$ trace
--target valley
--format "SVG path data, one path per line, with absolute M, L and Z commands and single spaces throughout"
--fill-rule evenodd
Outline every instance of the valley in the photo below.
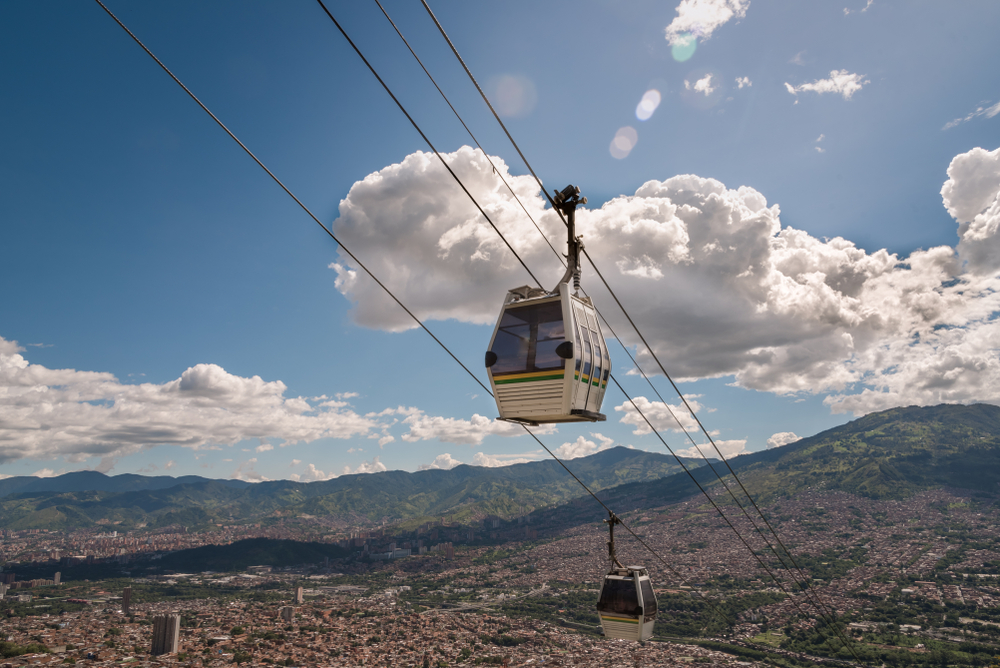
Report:
M 285 665 L 568 665 L 621 666 L 748 662 L 783 666 L 857 664 L 900 666 L 988 666 L 1000 650 L 1000 507 L 989 489 L 998 473 L 985 466 L 996 451 L 994 425 L 970 420 L 968 415 L 997 417 L 992 407 L 936 407 L 870 416 L 787 447 L 734 459 L 731 463 L 777 534 L 773 535 L 731 478 L 712 482 L 708 465 L 691 471 L 706 489 L 707 497 L 682 473 L 606 487 L 597 494 L 633 530 L 615 533 L 620 561 L 647 566 L 658 596 L 655 637 L 646 646 L 602 639 L 594 607 L 608 562 L 603 508 L 589 495 L 510 515 L 407 517 L 351 525 L 337 518 L 297 514 L 255 522 L 221 522 L 211 527 L 110 530 L 107 525 L 63 531 L 41 529 L 3 530 L 4 573 L 16 578 L 3 601 L 10 648 L 46 647 L 59 661 L 89 659 L 99 666 L 132 659 L 155 665 L 219 665 L 236 662 Z M 183 650 L 173 655 L 150 657 L 147 625 L 155 612 L 181 614 Z M 646 456 L 620 447 L 569 464 L 585 472 Z M 933 471 L 914 467 L 923 451 L 935 461 Z M 965 488 L 954 483 L 973 467 L 980 471 Z M 132 586 L 132 606 L 126 616 L 119 596 Z M 26 666 L 33 654 L 26 651 L 5 661 Z M 886 430 L 898 435 L 897 441 L 877 440 Z M 936 442 L 949 433 L 947 448 Z M 58 569 L 62 583 L 50 583 Z

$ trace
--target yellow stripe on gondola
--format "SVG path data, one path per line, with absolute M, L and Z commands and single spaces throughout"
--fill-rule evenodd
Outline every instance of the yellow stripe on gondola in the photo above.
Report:
M 561 380 L 564 376 L 564 371 L 560 369 L 555 370 L 523 373 L 498 376 L 494 376 L 494 383 L 498 385 L 503 384 L 517 383 L 544 380 Z
M 616 617 L 604 615 L 602 613 L 601 618 L 603 620 L 615 622 L 622 622 L 626 623 L 639 624 L 639 620 L 632 618 Z

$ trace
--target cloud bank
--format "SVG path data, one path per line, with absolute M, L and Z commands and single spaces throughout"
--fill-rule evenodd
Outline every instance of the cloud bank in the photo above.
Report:
M 1000 404 L 1000 369 L 995 342 L 1000 341 L 998 262 L 998 151 L 974 150 L 954 158 L 941 196 L 958 223 L 959 244 L 919 250 L 904 258 L 883 249 L 869 253 L 841 237 L 823 240 L 780 223 L 780 209 L 751 187 L 728 188 L 717 180 L 688 175 L 646 182 L 634 194 L 616 197 L 597 209 L 579 209 L 576 221 L 590 251 L 666 366 L 677 379 L 731 377 L 738 386 L 778 394 L 821 393 L 833 411 L 861 414 L 898 405 L 983 401 Z M 506 290 L 531 280 L 432 155 L 418 152 L 356 183 L 341 205 L 335 231 L 421 318 L 493 324 Z M 480 152 L 464 147 L 446 158 L 546 287 L 552 287 L 563 270 Z M 343 256 L 334 265 L 337 288 L 354 303 L 352 317 L 363 326 L 396 331 L 413 327 L 411 320 Z M 549 239 L 562 240 L 563 224 L 548 209 L 530 177 L 509 175 L 503 161 L 493 159 Z M 484 418 L 481 424 L 435 424 L 414 416 L 409 437 L 477 444 L 483 432 L 503 428 Z M 587 267 L 583 281 L 628 345 L 638 345 Z M 651 373 L 651 358 L 640 351 L 639 362 Z
M 234 375 L 213 364 L 199 364 L 185 370 L 179 378 L 162 384 L 124 384 L 110 373 L 49 368 L 27 362 L 18 343 L 0 338 L 0 463 L 26 458 L 46 459 L 60 456 L 77 463 L 91 457 L 112 457 L 131 453 L 145 447 L 167 444 L 196 449 L 218 444 L 231 445 L 248 438 L 275 439 L 284 445 L 326 438 L 347 439 L 382 427 L 377 421 L 360 415 L 342 403 L 284 396 L 287 388 L 281 381 L 266 382 L 257 376 L 249 378 Z

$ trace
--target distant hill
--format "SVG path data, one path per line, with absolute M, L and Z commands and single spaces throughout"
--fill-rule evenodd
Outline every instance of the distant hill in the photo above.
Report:
M 165 476 L 146 476 L 135 474 L 124 474 L 111 476 L 95 471 L 79 471 L 51 477 L 15 476 L 0 480 L 0 498 L 17 493 L 50 492 L 71 492 L 94 491 L 121 492 L 163 489 L 185 484 L 194 484 L 211 481 L 211 479 L 193 475 L 177 477 Z M 244 487 L 252 484 L 239 480 L 218 481 L 234 487 Z
M 760 494 L 771 495 L 796 492 L 806 487 L 844 491 L 868 497 L 900 499 L 922 490 L 944 487 L 958 488 L 993 495 L 1000 493 L 1000 407 L 982 404 L 970 405 L 941 405 L 930 407 L 905 407 L 874 413 L 786 446 L 738 459 L 739 469 L 752 479 Z
M 325 481 L 306 483 L 276 481 L 251 484 L 191 477 L 182 478 L 131 476 L 104 476 L 93 471 L 35 480 L 37 488 L 17 482 L 0 501 L 0 529 L 38 528 L 64 530 L 112 523 L 114 528 L 129 529 L 144 524 L 153 528 L 176 524 L 196 528 L 215 522 L 309 515 L 375 521 L 380 519 L 403 520 L 451 515 L 456 521 L 491 515 L 508 516 L 559 503 L 579 495 L 580 488 L 555 461 L 546 460 L 496 468 L 461 465 L 450 470 L 400 471 L 348 475 Z M 675 460 L 667 455 L 619 447 L 571 461 L 574 472 L 596 491 L 629 482 L 652 481 L 680 470 Z M 698 466 L 701 461 L 685 460 L 689 466 Z
M 780 496 L 793 495 L 807 489 L 849 492 L 874 499 L 903 499 L 919 491 L 947 487 L 990 496 L 1000 496 L 1000 406 L 978 404 L 898 408 L 871 414 L 785 446 L 733 458 L 729 462 L 756 501 L 766 503 Z M 666 505 L 701 492 L 686 474 L 680 473 L 651 482 L 628 483 L 604 491 L 601 496 L 618 507 L 649 507 Z M 707 466 L 693 471 L 693 477 L 705 488 L 718 485 L 718 476 Z M 729 475 L 725 466 L 717 463 L 714 468 L 722 475 Z M 570 515 L 576 511 L 553 509 Z
M 545 507 L 572 519 L 581 506 L 568 502 L 581 496 L 580 486 L 553 459 L 498 468 L 461 465 L 450 470 L 398 471 L 342 476 L 331 480 L 309 483 L 278 481 L 251 484 L 235 481 L 185 477 L 106 476 L 89 471 L 52 478 L 11 478 L 0 482 L 0 529 L 71 529 L 113 523 L 115 528 L 160 527 L 177 524 L 196 529 L 212 523 L 309 516 L 338 518 L 344 521 L 419 520 L 449 515 L 457 522 L 492 515 L 506 517 Z M 737 457 L 729 461 L 751 493 L 760 503 L 808 489 L 839 490 L 873 498 L 899 499 L 926 489 L 951 487 L 993 496 L 1000 494 L 1000 407 L 979 404 L 899 408 L 872 414 L 782 447 Z M 667 505 L 698 492 L 697 487 L 669 455 L 618 447 L 568 462 L 572 471 L 591 488 L 623 509 Z M 700 460 L 685 460 L 697 480 L 705 487 L 717 484 L 715 473 Z M 729 473 L 718 461 L 714 467 L 722 474 Z

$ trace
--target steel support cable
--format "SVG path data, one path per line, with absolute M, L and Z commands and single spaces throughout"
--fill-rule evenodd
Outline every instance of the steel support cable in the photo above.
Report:
M 517 151 L 525 165 L 531 173 L 539 187 L 552 205 L 554 210 L 562 217 L 562 213 L 552 200 L 552 199 L 548 194 L 537 175 L 518 145 L 499 116 L 483 90 L 480 86 L 475 77 L 472 73 L 468 66 L 462 58 L 454 44 L 448 36 L 440 22 L 434 14 L 433 10 L 427 4 L 426 0 L 421 0 L 421 2 L 424 6 L 424 7 L 430 15 L 441 34 L 447 42 L 455 56 L 462 65 L 462 66 L 469 78 L 475 86 L 483 100 L 489 108 L 495 118 L 500 125 L 503 129 L 511 143 Z M 462 125 L 469 133 L 469 134 L 483 152 L 484 155 L 487 155 L 487 160 L 489 157 L 484 148 L 480 145 L 478 141 L 469 129 L 465 122 L 455 109 L 444 93 L 434 80 L 430 73 L 420 60 L 420 59 L 410 46 L 409 43 L 396 26 L 383 7 L 379 0 L 374 0 L 379 6 L 383 13 L 392 25 L 396 30 L 396 32 L 406 45 L 410 52 L 420 65 L 424 72 L 428 77 L 448 104 L 448 105 L 458 118 Z M 750 516 L 743 505 L 739 501 L 722 478 L 711 464 L 709 461 L 709 466 L 712 471 L 720 481 L 726 490 L 736 503 L 739 508 L 750 522 L 751 526 L 759 533 L 770 550 L 774 553 L 782 567 L 787 568 L 786 563 L 785 565 L 784 560 L 775 548 L 766 537 L 761 530 Z M 671 415 L 677 423 L 681 428 L 684 433 L 691 442 L 700 453 L 701 449 L 697 447 L 697 444 L 688 432 L 681 423 L 680 421 L 670 408 L 666 401 L 663 401 L 663 397 L 659 393 L 653 385 L 646 374 L 642 370 L 633 358 L 632 360 L 640 370 L 643 376 L 653 389 L 653 390 L 667 408 Z M 524 205 L 517 196 L 507 183 L 504 180 L 504 185 L 507 185 L 508 189 L 511 190 L 511 193 L 525 211 L 531 221 L 535 226 L 539 233 L 552 250 L 555 252 L 555 249 L 552 244 L 538 225 L 530 215 Z M 598 270 L 598 275 L 600 275 L 602 281 L 609 292 L 611 292 L 619 306 L 625 314 L 629 321 L 636 330 L 636 333 L 642 336 L 632 319 L 625 311 L 620 301 L 611 288 L 604 279 L 603 274 L 602 276 Z M 704 428 L 701 424 L 694 412 L 691 408 L 686 399 L 681 394 L 681 399 L 683 400 L 685 405 L 691 413 L 700 426 L 702 426 L 702 430 L 704 431 Z M 606 318 L 601 314 L 601 318 L 608 325 L 608 329 L 612 331 L 612 333 L 619 342 L 622 340 L 613 331 L 608 323 Z M 653 430 L 667 448 L 667 449 L 673 456 L 673 452 L 660 435 L 655 428 Z M 715 444 L 714 439 L 713 441 L 709 435 L 709 440 L 715 448 L 720 457 L 725 461 L 725 457 L 719 452 L 718 448 Z M 691 474 L 684 465 L 678 457 L 675 454 L 674 457 L 690 476 Z M 730 526 L 740 539 L 742 542 L 743 538 L 731 523 Z M 740 482 L 740 486 L 749 499 L 749 495 L 746 490 Z M 793 575 L 792 579 L 797 585 L 802 586 Z M 591 263 L 592 266 L 594 262 L 588 253 L 587 258 Z M 716 507 L 720 514 L 725 520 L 725 516 L 721 510 Z M 702 452 L 702 456 L 708 463 L 708 458 Z M 799 570 L 798 568 L 800 576 L 805 577 L 800 568 Z M 730 473 L 731 471 L 735 479 L 736 475 L 734 471 L 733 473 L 730 466 Z M 757 511 L 759 514 L 760 510 L 754 503 L 754 507 L 757 508 Z M 641 415 L 642 413 L 636 405 L 636 409 Z M 822 610 L 822 606 L 820 605 L 816 607 L 821 610 Z M 650 347 L 650 353 L 655 355 Z M 645 338 L 643 338 L 643 343 L 646 343 Z M 492 160 L 490 160 L 490 164 L 493 165 Z M 773 534 L 775 529 L 771 528 Z M 629 352 L 629 357 L 632 358 L 631 354 Z M 566 222 L 565 218 L 563 218 L 563 222 Z M 497 233 L 502 235 L 497 229 Z M 776 578 L 774 582 L 779 582 Z M 558 251 L 555 255 L 559 256 Z M 614 383 L 618 384 L 617 379 Z M 834 622 L 836 619 L 834 616 L 833 618 Z M 643 419 L 645 419 L 645 415 L 643 415 Z M 587 250 L 584 250 L 585 255 Z M 634 401 L 632 406 L 635 406 Z M 694 480 L 693 475 L 691 480 Z M 645 345 L 649 348 L 648 344 Z M 675 384 L 674 388 L 677 389 Z M 659 362 L 658 358 L 656 362 Z M 678 395 L 680 392 L 678 389 Z M 775 536 L 776 540 L 777 538 L 776 534 Z M 706 431 L 706 436 L 708 435 Z M 706 497 L 708 496 L 706 492 Z M 671 379 L 671 383 L 673 382 Z M 701 487 L 699 484 L 699 488 Z M 661 369 L 662 371 L 662 364 Z M 561 255 L 560 258 L 561 261 Z M 595 268 L 596 271 L 596 265 Z
M 488 215 L 440 153 L 373 67 L 344 29 L 328 9 L 322 0 L 316 0 L 320 6 L 383 88 L 428 146 L 438 158 L 442 164 L 462 189 L 494 230 L 499 234 L 499 230 Z M 530 270 L 515 249 L 501 234 L 508 248 L 535 282 L 541 287 L 541 283 Z
M 95 0 L 104 10 L 201 108 L 263 169 L 331 238 L 436 342 L 492 397 L 492 392 L 411 312 L 324 224 L 252 153 L 234 133 L 171 72 L 131 31 L 99 0 Z M 333 16 L 329 12 L 321 0 L 317 0 L 341 32 L 379 81 L 438 157 L 498 234 L 502 235 L 452 170 L 388 88 Z M 570 470 L 532 433 L 533 438 L 562 465 L 565 470 Z M 627 530 L 660 560 L 659 555 L 626 526 Z M 532 277 L 537 280 L 508 242 L 508 247 Z M 603 507 L 611 512 L 602 502 Z M 593 495 L 585 485 L 585 489 Z
M 723 486 L 748 520 L 755 531 L 760 534 L 768 548 L 778 557 L 779 563 L 783 566 L 785 566 L 783 558 L 763 533 L 762 530 L 750 516 L 744 506 L 736 497 L 723 478 L 718 473 L 705 454 L 698 447 L 693 438 L 677 417 L 672 410 L 653 385 L 648 377 L 628 351 L 626 347 L 626 352 L 661 401 L 667 408 L 671 416 L 681 428 L 685 435 L 692 444 L 702 455 L 703 459 L 709 464 L 710 468 L 723 485 Z M 476 144 L 487 158 L 495 172 L 496 168 L 485 149 L 481 145 L 467 125 L 433 77 L 429 72 L 387 12 L 379 0 L 374 0 L 384 15 L 432 83 Z M 422 0 L 423 4 L 430 14 L 441 33 L 448 42 L 454 54 L 458 59 L 488 106 L 496 118 L 503 128 L 508 137 L 532 174 L 547 197 L 547 193 L 525 157 L 510 134 L 497 115 L 492 105 L 467 66 L 441 25 L 427 4 Z M 510 186 L 498 172 L 497 173 L 501 180 L 524 211 L 547 244 L 562 261 L 562 258 L 544 233 L 528 212 L 524 205 Z M 600 316 L 608 326 L 613 335 L 621 343 L 621 339 L 615 334 L 607 320 L 599 313 Z M 668 449 L 682 467 L 684 467 L 683 463 L 667 445 Z M 807 576 L 799 570 L 799 575 L 804 578 Z M 558 208 L 554 207 L 555 212 L 562 213 Z M 797 585 L 802 586 L 797 580 L 792 576 Z M 588 258 L 593 265 L 593 260 L 588 256 Z M 605 283 L 606 287 L 611 291 L 610 287 Z
M 360 51 L 360 50 L 351 39 L 343 28 L 328 9 L 323 2 L 323 0 L 317 0 L 318 4 L 322 7 L 324 11 L 333 22 L 338 29 L 345 38 L 350 44 L 357 54 L 360 57 L 371 72 L 376 78 L 397 105 L 414 127 L 418 131 L 425 141 L 438 156 L 449 171 L 456 180 L 462 187 L 462 188 L 475 203 L 475 201 L 473 197 L 461 182 L 459 178 L 454 173 L 436 150 L 433 145 L 423 132 L 408 113 L 399 101 L 391 91 L 385 83 L 377 73 L 373 67 Z M 553 452 L 538 439 L 538 437 L 529 430 L 526 425 L 522 425 L 526 432 L 527 432 L 560 464 L 575 480 L 583 486 L 585 490 L 593 496 L 608 512 L 612 512 L 604 503 L 600 501 L 586 485 L 576 476 L 569 469 L 559 458 L 555 456 Z M 490 223 L 496 233 L 503 239 L 505 243 L 511 250 L 515 255 L 524 267 L 532 277 L 534 279 L 541 285 L 541 284 L 534 275 L 517 254 L 513 249 L 502 233 L 489 219 L 485 213 L 480 207 L 480 210 Z M 665 565 L 670 568 L 664 560 L 643 541 L 629 528 L 625 524 L 626 528 L 627 531 L 634 536 L 637 540 L 661 561 Z M 416 53 L 412 54 L 416 57 Z M 392 23 L 391 18 L 389 23 Z M 389 18 L 387 14 L 386 13 L 386 17 Z M 475 204 L 479 207 L 478 203 Z M 670 569 L 675 573 L 677 572 Z M 399 37 L 402 37 L 401 33 Z M 467 67 L 465 71 L 468 71 Z M 463 120 L 463 126 L 465 125 Z M 535 177 L 537 181 L 537 176 L 535 176 Z M 379 4 L 380 8 L 382 6 Z M 452 107 L 452 108 L 454 112 L 454 108 Z M 392 25 L 395 27 L 395 24 Z M 679 573 L 676 574 L 679 576 Z M 422 62 L 421 65 L 423 67 Z M 426 2 L 425 5 L 426 8 Z M 457 56 L 457 50 L 456 53 Z M 492 105 L 491 108 L 492 111 Z
M 392 26 L 397 34 L 406 46 L 412 55 L 433 85 L 452 111 L 463 127 L 478 147 L 486 157 L 494 171 L 507 188 L 518 203 L 529 219 L 550 248 L 556 255 L 560 260 L 564 264 L 562 257 L 558 252 L 530 214 L 527 209 L 523 203 L 507 182 L 500 174 L 492 160 L 490 159 L 489 155 L 485 150 L 480 143 L 459 113 L 452 104 L 447 96 L 439 86 L 434 78 L 428 70 L 407 40 L 398 27 L 389 15 L 379 0 L 374 0 L 379 7 L 383 14 Z M 532 432 L 524 425 L 522 425 L 528 433 L 532 435 L 539 444 L 562 465 L 571 476 L 583 485 L 585 489 L 593 495 L 587 487 L 567 468 L 565 466 Z M 532 173 L 537 182 L 539 178 L 534 173 L 527 161 L 525 159 L 525 163 L 532 172 Z M 487 98 L 480 88 L 480 92 L 483 96 L 492 111 L 493 109 Z M 454 45 L 452 44 L 452 49 L 455 54 L 461 62 L 461 58 L 455 49 Z M 468 74 L 472 77 L 471 72 L 470 73 L 467 67 L 465 69 Z M 513 139 L 508 132 L 508 137 L 510 138 L 513 144 Z M 446 34 L 442 30 L 442 34 L 444 34 L 445 38 L 448 39 Z M 499 234 L 503 237 L 502 233 L 497 230 L 498 234 Z M 554 210 L 560 213 L 558 208 L 554 209 Z M 600 502 L 600 500 L 595 496 L 594 498 Z M 611 510 L 604 506 L 606 510 Z M 626 529 L 631 533 L 632 533 L 630 529 Z M 674 571 L 675 574 L 679 576 L 679 574 Z M 473 76 L 473 81 L 475 84 L 475 80 Z M 755 530 L 757 528 L 755 524 L 754 526 Z M 507 129 L 504 127 L 505 133 Z M 520 150 L 518 147 L 518 151 L 520 154 Z M 441 27 L 438 22 L 438 27 Z M 517 148 L 516 143 L 514 148 Z M 542 189 L 544 193 L 545 192 L 543 187 Z M 505 238 L 504 240 L 506 244 L 507 243 Z M 603 320 L 607 321 L 601 316 Z M 674 455 L 676 460 L 678 458 Z M 463 60 L 462 64 L 465 65 Z M 524 157 L 522 154 L 522 160 Z M 673 454 L 672 450 L 670 454 Z M 679 458 L 678 460 L 679 464 L 680 462 Z M 751 525 L 753 522 L 751 519 Z M 539 185 L 541 186 L 540 180 Z M 646 377 L 644 373 L 644 377 Z M 610 324 L 609 329 L 610 331 Z M 449 42 L 450 45 L 450 39 Z M 478 89 L 478 83 L 477 86 Z M 647 380 L 648 383 L 648 377 Z M 655 386 L 654 389 L 655 392 Z M 714 467 L 713 470 L 714 473 Z
M 801 574 L 802 570 L 763 512 L 745 487 L 700 420 L 697 415 L 664 366 L 631 317 L 585 248 L 584 254 L 608 291 L 611 295 L 646 348 L 683 403 L 686 408 L 729 471 L 740 488 L 790 561 Z
M 95 0 L 104 10 L 208 115 L 254 160 L 287 195 L 291 197 L 306 214 L 327 233 L 327 234 L 373 280 L 436 342 L 488 393 L 493 396 L 491 392 L 473 372 L 463 363 L 425 326 L 421 320 L 400 301 L 388 287 L 384 284 L 328 229 L 296 195 L 286 186 L 189 88 L 146 46 L 101 0 Z
M 733 531 L 759 564 L 788 598 L 801 614 L 806 615 L 795 596 L 788 592 L 783 583 L 771 570 L 743 537 L 736 528 L 690 471 L 676 455 L 675 458 L 698 488 L 705 496 L 716 511 Z M 660 434 L 613 375 L 611 375 L 612 380 L 653 432 L 654 432 L 671 454 L 674 454 L 672 450 Z M 834 623 L 824 619 L 845 646 L 859 662 L 863 662 L 850 643 L 845 640 Z M 821 608 L 814 603 L 808 602 L 813 606 L 822 613 Z
M 425 0 L 420 0 L 424 7 L 488 107 L 522 160 L 553 207 L 567 225 L 568 223 L 537 175 L 489 100 L 440 22 Z M 653 350 L 646 341 L 612 289 L 598 269 L 584 248 L 584 253 L 608 290 L 612 295 L 651 354 L 704 434 L 739 484 L 759 514 L 759 508 L 740 481 L 706 429 L 674 382 L 666 372 Z M 774 531 L 767 520 L 761 512 L 762 517 L 772 532 Z M 775 533 L 776 539 L 780 541 Z
M 595 310 L 612 335 L 619 343 L 628 357 L 667 410 L 673 420 L 684 433 L 713 473 L 753 527 L 782 566 L 791 573 L 790 568 L 784 562 L 784 558 L 773 545 L 726 482 L 724 476 L 720 475 L 704 452 L 693 439 L 670 406 L 660 394 L 651 380 L 624 344 L 611 325 L 599 310 Z M 683 468 L 684 465 L 678 456 L 671 448 L 667 447 L 668 451 Z M 800 577 L 806 582 L 809 578 L 801 569 L 797 569 Z M 793 581 L 798 585 L 809 591 L 807 587 L 793 577 Z M 827 614 L 834 617 L 831 611 L 827 609 Z
M 460 54 L 434 13 L 425 0 L 420 0 L 433 21 L 453 52 L 477 90 L 484 101 L 507 136 L 509 140 L 536 181 L 536 182 L 543 193 L 552 205 L 554 210 L 558 213 L 563 220 L 564 223 L 568 224 L 561 211 L 555 204 L 527 159 L 523 153 L 499 116 L 483 90 Z M 728 463 L 726 459 L 719 450 L 717 446 L 700 421 L 690 406 L 677 387 L 673 383 L 672 379 L 670 379 L 671 384 L 674 385 L 674 388 L 678 393 L 687 408 L 717 452 L 722 460 L 724 461 L 735 479 L 736 479 L 744 493 L 754 506 L 754 507 L 768 525 L 771 532 L 775 535 L 775 539 L 780 543 L 780 539 L 775 532 L 773 528 L 760 511 L 759 507 L 757 505 L 752 499 L 749 494 Z M 382 6 L 379 0 L 375 0 L 387 18 L 396 30 L 397 33 L 407 46 L 411 53 L 421 66 L 421 67 L 434 84 L 438 91 L 445 99 L 462 124 L 473 138 L 479 148 L 483 151 L 484 155 L 488 155 L 468 128 L 464 121 L 448 100 L 448 99 L 429 73 L 401 33 L 392 20 L 388 15 Z M 722 483 L 726 490 L 730 495 L 750 522 L 753 527 L 761 536 L 767 545 L 778 558 L 779 562 L 782 566 L 787 568 L 782 557 L 770 542 L 764 535 L 762 531 L 749 515 L 743 505 L 738 501 L 721 476 L 720 477 L 709 461 L 710 467 Z M 604 279 L 598 270 L 598 272 L 602 281 L 609 292 L 611 292 L 616 301 L 629 320 L 633 327 L 642 339 L 647 348 L 659 364 L 659 361 L 655 354 L 642 336 L 634 322 L 627 313 L 619 300 L 611 288 Z M 657 395 L 668 409 L 671 415 L 675 420 L 698 451 L 701 452 L 701 450 L 694 441 L 692 437 L 673 413 L 669 406 L 662 398 L 653 386 L 651 382 L 644 372 L 642 372 L 644 377 L 650 383 Z M 535 222 L 533 218 L 528 214 L 532 222 L 548 245 L 555 251 L 554 247 Z M 799 572 L 800 576 L 805 577 L 805 575 L 791 557 L 789 552 L 789 557 Z M 528 213 L 526 209 L 512 189 L 511 190 L 512 194 L 525 211 L 526 215 Z M 591 257 L 587 254 L 585 248 L 584 251 L 592 265 L 596 268 Z M 801 585 L 793 575 L 793 579 L 800 587 Z M 782 544 L 782 549 L 787 553 L 787 548 Z M 661 369 L 666 376 L 666 373 L 661 364 L 660 365 Z M 708 458 L 702 453 L 703 458 L 708 462 Z M 602 314 L 602 318 L 607 324 L 607 321 Z M 616 333 L 614 337 L 618 338 Z M 636 363 L 637 369 L 639 365 Z M 808 591 L 808 583 L 806 588 Z M 507 189 L 510 189 L 509 184 Z M 665 440 L 663 445 L 666 445 Z M 609 331 L 611 328 L 609 324 Z M 504 183 L 507 185 L 505 180 Z M 633 361 L 635 363 L 634 358 Z M 658 431 L 657 434 L 659 436 Z M 679 458 L 678 461 L 680 463 Z
M 542 192 L 549 201 L 553 208 L 560 216 L 564 223 L 568 225 L 568 223 L 562 213 L 556 205 L 552 198 L 544 187 L 541 181 L 531 166 L 529 162 L 521 150 L 501 119 L 469 68 L 457 50 L 457 49 L 432 10 L 428 5 L 426 0 L 420 0 L 425 9 L 450 47 L 453 53 L 464 69 L 467 75 L 475 86 L 480 95 L 505 133 L 509 140 L 536 181 Z M 788 554 L 790 559 L 795 563 L 787 549 L 781 541 L 768 521 L 752 498 L 734 472 L 726 459 L 718 448 L 714 441 L 709 434 L 685 398 L 671 378 L 667 376 L 671 384 L 680 397 L 684 404 L 720 457 L 726 464 L 734 478 L 736 479 L 744 493 L 751 502 L 756 510 L 761 516 L 770 530 L 775 535 L 775 539 L 781 544 L 783 550 Z M 637 333 L 643 341 L 650 353 L 656 360 L 664 374 L 667 375 L 665 370 L 654 352 L 640 332 L 632 319 L 625 310 L 620 301 L 611 288 L 604 279 L 603 275 L 598 271 L 600 277 L 605 286 L 612 295 L 630 322 Z M 597 271 L 596 265 L 594 265 L 593 261 L 584 249 L 585 255 Z M 784 567 L 784 562 L 779 556 L 779 561 Z M 860 659 L 855 652 L 855 656 L 860 662 Z M 801 571 L 801 570 L 796 563 L 796 568 Z M 546 238 L 546 242 L 551 246 L 551 245 Z M 756 528 L 755 523 L 751 522 Z M 714 466 L 712 470 L 714 471 Z
M 687 580 L 665 560 L 616 514 L 578 477 L 571 471 L 563 461 L 538 438 L 525 424 L 521 424 L 522 428 L 575 480 L 611 515 L 618 519 L 618 523 L 649 552 L 672 574 L 681 582 Z M 731 618 L 717 605 L 710 603 L 714 610 L 732 626 L 735 626 L 735 621 Z
M 443 342 L 439 339 L 352 253 L 335 236 L 292 192 L 258 157 L 203 103 L 172 72 L 119 18 L 100 0 L 94 0 L 205 112 L 264 170 L 279 187 L 296 202 L 303 211 L 313 219 L 370 277 L 444 350 L 492 397 L 492 393 L 450 350 Z M 597 500 L 604 509 L 613 514 L 611 510 L 547 447 L 526 426 L 522 425 L 529 434 L 589 493 Z M 623 522 L 622 525 L 648 550 L 655 556 L 670 570 L 679 577 L 682 576 L 674 569 L 628 527 Z M 731 620 L 726 616 L 727 622 Z
M 821 595 L 817 594 L 810 583 L 809 578 L 803 571 L 759 507 L 750 495 L 698 418 L 677 386 L 666 371 L 622 304 L 600 272 L 593 260 L 584 248 L 584 253 L 601 280 L 637 333 L 689 411 L 707 437 L 754 508 L 765 524 L 784 553 L 803 579 L 801 583 L 793 576 L 793 582 L 804 589 L 808 600 L 810 593 L 815 601 L 811 604 L 817 607 L 822 617 L 825 608 L 827 621 L 838 637 L 860 663 L 862 660 L 855 651 L 853 645 L 848 642 L 836 626 L 837 617 L 830 607 L 822 601 Z M 791 569 L 785 564 L 784 560 L 733 493 L 708 459 L 693 440 L 677 417 L 632 356 L 626 348 L 626 353 L 663 403 L 675 421 L 705 460 L 713 472 L 770 549 L 778 559 L 779 563 L 791 574 Z M 635 409 L 691 478 L 707 497 L 707 493 L 688 470 L 647 418 L 612 375 L 613 380 Z M 614 336 L 625 347 L 604 316 L 599 314 Z M 712 504 L 723 518 L 727 518 L 712 500 Z M 737 536 L 746 544 L 736 529 L 730 524 Z
M 537 183 L 542 192 L 565 223 L 569 224 L 551 197 L 496 111 L 440 22 L 425 0 L 420 0 L 424 7 L 488 107 Z M 727 467 L 757 511 L 773 533 L 773 529 L 739 479 L 683 395 L 666 372 L 655 353 L 649 345 L 628 313 L 587 252 L 584 247 L 583 252 L 591 263 L 601 280 L 649 351 L 708 440 Z M 781 542 L 775 533 L 776 541 Z M 782 549 L 788 551 L 782 543 Z
M 482 146 L 462 117 L 452 104 L 447 96 L 430 73 L 405 37 L 389 15 L 379 0 L 374 0 L 397 34 L 406 46 L 423 71 L 452 111 L 476 145 L 488 160 L 494 172 L 507 188 L 524 211 L 526 215 L 555 254 L 561 259 L 561 256 L 542 231 L 523 203 L 500 173 L 489 155 Z
M 546 189 L 517 144 L 468 67 L 438 19 L 425 0 L 420 0 L 442 35 L 449 45 L 452 51 L 475 86 L 488 107 L 537 183 L 542 192 L 563 221 L 568 227 L 568 222 L 561 211 L 557 206 L 551 195 L 549 195 Z

